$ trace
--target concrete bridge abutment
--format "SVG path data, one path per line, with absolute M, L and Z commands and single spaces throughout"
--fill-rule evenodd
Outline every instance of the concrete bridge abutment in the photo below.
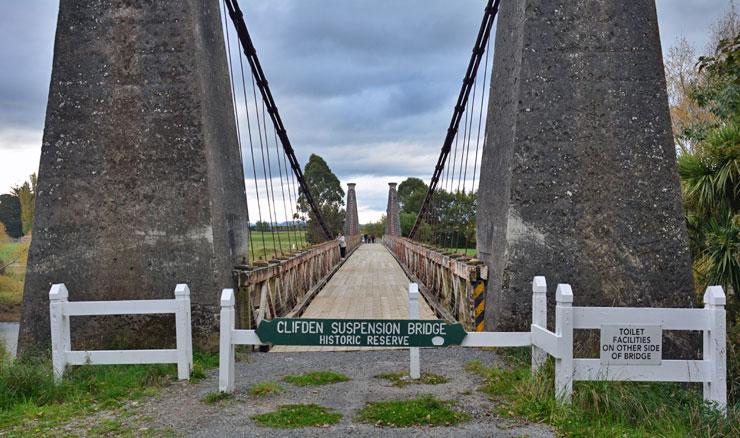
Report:
M 217 316 L 221 288 L 232 286 L 232 266 L 246 262 L 248 221 L 244 182 L 234 116 L 218 0 L 189 0 L 178 2 L 103 2 L 87 0 L 61 0 L 59 12 L 52 75 L 40 163 L 34 234 L 30 250 L 21 322 L 20 349 L 43 348 L 49 344 L 49 289 L 52 283 L 66 283 L 72 301 L 171 298 L 176 283 L 187 283 L 192 291 L 194 344 L 204 348 L 218 346 Z M 77 347 L 163 346 L 174 337 L 174 321 L 166 318 L 142 317 L 75 317 L 72 321 L 72 338 Z
M 545 275 L 552 289 L 560 282 L 572 284 L 578 305 L 693 307 L 694 297 L 691 263 L 678 179 L 654 0 L 555 2 L 544 0 L 502 1 L 497 29 L 486 142 L 483 152 L 477 221 L 478 252 L 489 268 L 486 329 L 518 330 L 529 326 L 531 307 L 531 280 L 536 275 Z

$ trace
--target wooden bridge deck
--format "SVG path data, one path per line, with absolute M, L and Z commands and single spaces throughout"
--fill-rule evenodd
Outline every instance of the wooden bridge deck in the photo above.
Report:
M 410 281 L 394 258 L 382 244 L 362 244 L 335 274 L 313 300 L 302 316 L 306 318 L 373 319 L 408 319 L 408 289 Z M 371 350 L 375 347 L 320 347 L 298 346 L 277 346 L 270 350 L 276 352 Z M 434 314 L 422 297 L 420 301 L 420 318 L 425 319 L 436 319 Z

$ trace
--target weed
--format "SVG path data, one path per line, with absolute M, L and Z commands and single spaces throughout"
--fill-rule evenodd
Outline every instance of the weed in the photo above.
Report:
M 333 383 L 349 381 L 350 379 L 345 375 L 329 371 L 320 371 L 316 372 L 311 372 L 300 375 L 289 375 L 284 377 L 283 380 L 296 386 L 313 386 L 331 384 Z
M 228 400 L 233 398 L 233 395 L 225 392 L 218 391 L 216 392 L 210 392 L 201 398 L 201 402 L 208 404 L 214 404 L 224 400 Z
M 398 372 L 394 373 L 384 373 L 374 376 L 375 378 L 389 380 L 393 386 L 402 387 L 411 384 L 425 384 L 434 385 L 448 383 L 449 379 L 444 376 L 431 373 L 421 373 L 420 379 L 410 379 L 407 373 L 403 372 Z
M 293 405 L 285 405 L 281 406 L 275 411 L 257 415 L 253 417 L 257 424 L 264 427 L 268 427 L 286 429 L 326 426 L 336 424 L 342 418 L 341 414 L 327 408 L 313 404 L 297 404 Z
M 554 392 L 554 370 L 551 358 L 541 372 L 532 376 L 525 362 L 511 369 L 502 369 L 484 366 L 479 362 L 472 362 L 466 365 L 467 370 L 482 376 L 485 380 L 481 390 L 497 401 L 497 414 L 512 417 L 523 417 L 529 420 L 553 425 L 562 433 L 569 436 L 740 436 L 740 428 L 736 419 L 740 409 L 736 406 L 730 406 L 727 418 L 723 417 L 703 401 L 701 395 L 697 390 L 673 383 L 610 382 L 575 382 L 572 405 L 557 403 Z
M 161 387 L 170 383 L 176 374 L 174 365 L 115 365 L 98 366 L 90 365 L 70 367 L 61 381 L 54 380 L 49 359 L 40 356 L 29 356 L 12 361 L 8 360 L 0 361 L 0 429 L 14 427 L 23 430 L 28 423 L 33 422 L 34 428 L 39 430 L 42 435 L 44 431 L 52 430 L 59 424 L 76 415 L 82 415 L 93 410 L 115 408 L 121 405 L 124 400 L 139 398 L 156 393 Z M 214 363 L 215 354 L 196 353 L 194 368 L 204 369 Z
M 269 381 L 256 384 L 251 387 L 249 391 L 250 395 L 257 397 L 261 397 L 279 393 L 283 390 L 281 386 L 278 383 Z
M 467 414 L 452 407 L 452 402 L 437 400 L 430 395 L 408 400 L 394 400 L 369 403 L 359 411 L 359 421 L 384 426 L 400 427 L 419 426 L 447 426 L 454 425 L 469 419 Z

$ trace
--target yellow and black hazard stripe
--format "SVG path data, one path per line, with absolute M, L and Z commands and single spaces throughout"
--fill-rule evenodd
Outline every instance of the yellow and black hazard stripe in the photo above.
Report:
M 474 312 L 474 326 L 476 332 L 484 332 L 484 327 L 485 301 L 486 297 L 486 283 L 482 280 L 478 280 L 473 283 Z

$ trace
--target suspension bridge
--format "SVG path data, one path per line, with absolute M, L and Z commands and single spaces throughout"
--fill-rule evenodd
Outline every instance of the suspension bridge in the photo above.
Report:
M 508 0 L 486 0 L 477 32 L 471 29 L 472 49 L 448 127 L 440 127 L 441 149 L 411 231 L 402 236 L 397 186 L 390 183 L 385 235 L 374 244 L 363 243 L 357 210 L 363 187 L 348 184 L 345 220 L 337 225 L 325 218 L 327 209 L 304 176 L 286 126 L 247 25 L 248 18 L 236 0 L 209 0 L 178 8 L 166 3 L 144 6 L 123 20 L 100 4 L 61 5 L 40 172 L 36 222 L 25 289 L 20 343 L 22 349 L 49 343 L 48 285 L 64 281 L 79 301 L 168 297 L 175 283 L 188 283 L 192 291 L 194 341 L 204 348 L 213 347 L 218 329 L 219 292 L 234 287 L 238 327 L 249 328 L 278 317 L 391 319 L 408 317 L 407 283 L 418 282 L 423 298 L 420 317 L 461 322 L 468 331 L 528 326 L 531 298 L 527 290 L 534 274 L 569 282 L 589 293 L 578 298 L 592 304 L 683 306 L 693 297 L 689 257 L 674 161 L 654 3 L 648 0 L 590 9 L 582 15 L 608 18 L 606 26 L 621 32 L 595 42 L 579 41 L 579 32 L 594 33 L 597 20 L 584 20 L 571 4 L 559 9 L 546 2 L 525 10 Z M 77 343 L 85 347 L 110 343 L 105 319 L 88 318 L 76 322 Z M 157 340 L 168 320 L 149 319 L 124 322 L 132 341 Z M 115 36 L 136 32 L 134 38 L 111 38 L 101 49 L 98 21 Z M 498 18 L 494 54 L 491 29 Z M 347 258 L 341 258 L 339 245 L 346 246 Z M 166 35 L 167 44 L 151 48 Z

